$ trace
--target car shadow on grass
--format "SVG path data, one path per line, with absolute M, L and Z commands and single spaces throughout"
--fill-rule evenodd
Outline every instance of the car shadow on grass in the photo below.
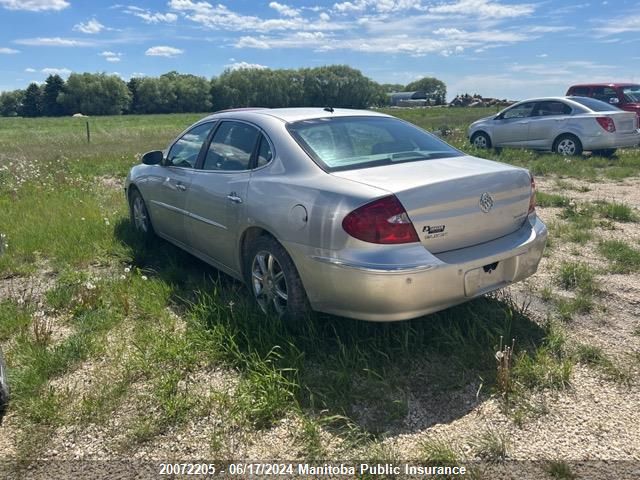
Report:
M 132 229 L 127 220 L 115 227 L 116 236 L 131 250 L 134 266 L 166 283 L 170 287 L 172 305 L 187 320 L 190 331 L 215 358 L 240 372 L 243 377 L 234 401 L 238 403 L 237 415 L 258 429 L 272 426 L 289 411 L 295 410 L 314 421 L 375 435 L 417 432 L 436 424 L 448 423 L 467 414 L 494 392 L 496 373 L 495 354 L 502 342 L 509 343 L 515 338 L 517 351 L 535 351 L 544 340 L 545 331 L 506 295 L 482 297 L 456 307 L 410 321 L 384 323 L 360 321 L 320 314 L 288 324 L 277 318 L 265 316 L 253 303 L 246 286 L 163 240 L 143 241 Z

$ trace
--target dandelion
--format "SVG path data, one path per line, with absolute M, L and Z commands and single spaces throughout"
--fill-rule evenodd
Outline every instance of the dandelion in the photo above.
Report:
M 131 268 L 127 266 L 127 267 L 124 268 L 124 272 L 126 273 L 130 273 L 131 269 Z
M 89 290 L 94 290 L 96 287 L 96 285 L 89 281 L 85 284 L 86 289 Z
M 148 278 L 146 275 L 142 275 L 141 278 L 144 282 L 145 281 L 149 279 Z
M 121 280 L 125 280 L 126 278 L 127 277 L 123 274 L 121 274 L 120 277 Z

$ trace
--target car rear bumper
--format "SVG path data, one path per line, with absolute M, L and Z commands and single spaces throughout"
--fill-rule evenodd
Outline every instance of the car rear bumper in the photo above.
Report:
M 536 272 L 547 238 L 547 228 L 537 217 L 531 216 L 519 230 L 506 236 L 478 245 L 435 255 L 428 252 L 422 245 L 394 246 L 399 250 L 404 250 L 404 254 L 394 255 L 396 262 L 383 264 L 365 260 L 361 254 L 358 258 L 350 258 L 343 252 L 319 252 L 315 249 L 296 244 L 284 243 L 299 271 L 313 310 L 359 319 L 375 321 L 393 321 L 414 318 L 452 306 L 526 278 Z
M 640 145 L 640 130 L 635 130 L 637 131 L 626 133 L 607 133 L 592 137 L 583 138 L 583 150 L 593 150 L 617 148 L 632 147 Z

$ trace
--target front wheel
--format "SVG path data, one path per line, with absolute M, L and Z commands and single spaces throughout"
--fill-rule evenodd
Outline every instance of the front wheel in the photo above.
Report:
M 247 262 L 247 282 L 256 301 L 261 310 L 266 314 L 274 313 L 288 321 L 295 321 L 308 317 L 311 312 L 304 287 L 292 259 L 281 245 L 273 238 L 266 236 L 262 236 L 252 243 L 248 251 Z
M 616 149 L 603 149 L 599 150 L 595 150 L 591 153 L 594 155 L 606 158 L 610 158 L 616 153 Z
M 553 150 L 556 153 L 566 156 L 574 156 L 581 155 L 583 150 L 582 145 L 580 141 L 576 136 L 569 134 L 565 134 L 558 137 L 554 143 Z
M 154 236 L 154 231 L 146 205 L 142 196 L 138 190 L 134 188 L 131 192 L 130 197 L 130 219 L 136 231 L 142 234 L 142 236 L 148 239 Z
M 482 132 L 477 132 L 472 135 L 471 140 L 471 144 L 475 147 L 479 149 L 486 149 L 491 148 L 491 141 L 489 137 L 486 133 Z

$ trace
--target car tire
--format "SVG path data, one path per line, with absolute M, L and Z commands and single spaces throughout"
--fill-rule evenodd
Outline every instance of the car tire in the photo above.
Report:
M 606 158 L 610 158 L 616 153 L 617 149 L 603 149 L 599 150 L 595 150 L 591 153 L 594 155 Z
M 2 423 L 2 419 L 6 412 L 9 400 L 9 391 L 6 367 L 2 353 L 0 349 L 0 424 Z
M 129 200 L 130 220 L 135 230 L 139 233 L 146 239 L 151 239 L 155 235 L 151 220 L 145 203 L 140 192 L 137 188 L 132 188 Z
M 263 313 L 268 314 L 274 314 L 291 324 L 299 324 L 301 320 L 310 317 L 311 310 L 304 287 L 297 270 L 291 258 L 283 247 L 273 237 L 264 235 L 259 237 L 248 246 L 245 268 L 247 284 L 253 296 Z
M 561 155 L 568 156 L 574 156 L 581 155 L 583 150 L 582 145 L 580 141 L 575 135 L 569 134 L 563 134 L 558 137 L 555 141 L 553 145 L 553 152 Z
M 470 140 L 471 144 L 476 148 L 481 149 L 489 149 L 492 145 L 491 140 L 488 135 L 484 132 L 475 132 L 472 136 Z

